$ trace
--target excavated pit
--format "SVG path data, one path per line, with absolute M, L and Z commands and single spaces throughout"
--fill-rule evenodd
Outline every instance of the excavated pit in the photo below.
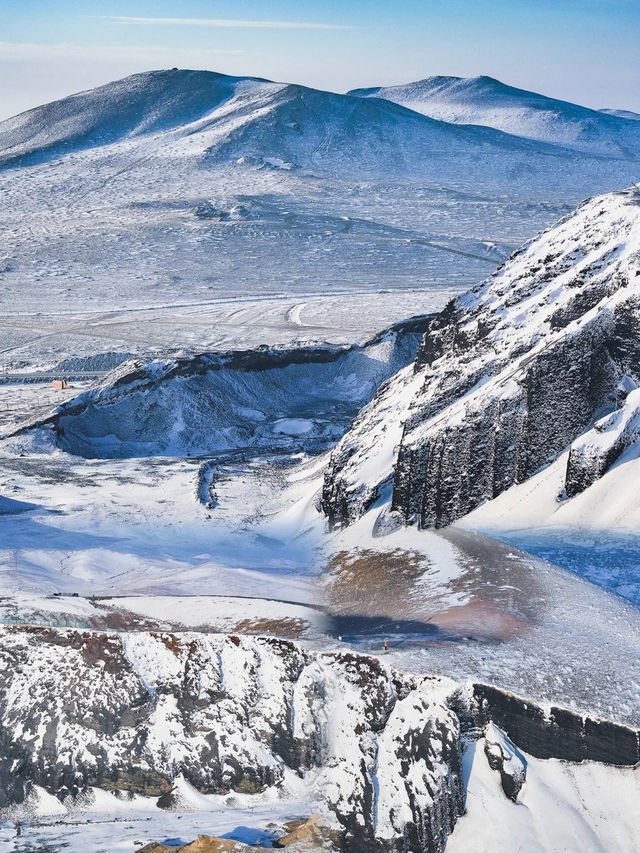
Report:
M 386 379 L 413 359 L 430 317 L 418 317 L 396 325 L 361 346 L 342 347 L 319 344 L 286 349 L 263 347 L 256 350 L 204 354 L 167 360 L 127 362 L 108 375 L 100 385 L 64 403 L 51 414 L 21 427 L 20 431 L 37 426 L 51 425 L 59 448 L 84 458 L 120 458 L 154 456 L 207 456 L 239 450 L 258 451 L 306 451 L 314 453 L 331 447 L 344 433 L 355 415 Z

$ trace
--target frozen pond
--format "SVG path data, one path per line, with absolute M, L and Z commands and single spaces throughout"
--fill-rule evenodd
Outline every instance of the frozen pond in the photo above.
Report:
M 534 555 L 549 561 L 603 588 L 615 593 L 640 606 L 640 534 L 630 532 L 551 528 L 508 532 L 500 531 L 493 533 L 496 537 Z

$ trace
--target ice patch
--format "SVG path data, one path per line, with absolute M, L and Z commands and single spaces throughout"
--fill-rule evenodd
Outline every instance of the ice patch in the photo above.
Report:
M 313 422 L 306 419 L 292 418 L 294 419 L 282 419 L 276 422 L 273 427 L 273 432 L 293 436 L 305 434 L 312 430 L 314 426 Z

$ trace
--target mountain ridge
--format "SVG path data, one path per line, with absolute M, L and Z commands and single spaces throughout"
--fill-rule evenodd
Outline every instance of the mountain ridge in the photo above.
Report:
M 405 84 L 351 90 L 350 94 L 366 98 L 376 97 L 390 100 L 429 116 L 454 123 L 489 126 L 522 137 L 564 146 L 588 153 L 636 159 L 640 156 L 640 131 L 625 118 L 605 111 L 600 111 L 509 85 L 489 76 L 483 75 L 471 78 L 436 76 Z
M 237 137 L 260 125 L 264 131 L 270 120 L 273 131 L 278 130 L 280 144 L 285 146 L 294 131 L 307 133 L 316 127 L 315 148 L 323 147 L 322 130 L 338 132 L 342 145 L 353 146 L 361 136 L 371 136 L 379 148 L 384 147 L 384 138 L 376 139 L 377 127 L 386 134 L 400 134 L 413 144 L 478 148 L 485 146 L 522 153 L 561 155 L 564 140 L 530 139 L 507 128 L 492 127 L 480 121 L 467 123 L 471 126 L 416 110 L 414 103 L 403 104 L 391 98 L 359 97 L 352 93 L 342 94 L 291 83 L 281 83 L 258 77 L 225 75 L 217 72 L 186 69 L 165 69 L 136 74 L 34 108 L 0 123 L 0 166 L 29 164 L 79 150 L 97 148 L 156 134 L 196 136 L 227 122 L 229 135 Z M 489 78 L 474 78 L 513 92 L 521 92 Z M 605 121 L 628 123 L 590 110 Z M 468 82 L 457 78 L 428 78 L 433 81 Z

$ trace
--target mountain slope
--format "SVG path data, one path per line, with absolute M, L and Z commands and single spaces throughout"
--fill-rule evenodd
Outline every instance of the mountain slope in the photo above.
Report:
M 144 134 L 170 130 L 193 122 L 219 108 L 242 88 L 259 91 L 276 85 L 252 78 L 241 79 L 204 71 L 157 71 L 134 75 L 30 110 L 0 123 L 0 151 L 5 162 L 17 159 L 54 156 L 82 148 L 104 145 Z
M 351 94 L 366 97 L 384 98 L 437 119 L 458 124 L 481 125 L 495 128 L 518 136 L 564 146 L 588 153 L 636 160 L 640 158 L 640 126 L 634 126 L 618 114 L 592 110 L 575 104 L 513 87 L 487 76 L 473 78 L 443 77 L 436 76 L 404 85 L 353 90 Z
M 629 120 L 636 121 L 640 121 L 640 113 L 628 110 L 620 109 L 614 109 L 602 108 L 599 112 L 612 116 Z
M 570 449 L 564 484 L 566 496 L 576 495 L 602 476 L 638 437 L 637 425 L 640 341 L 640 192 L 636 189 L 591 200 L 566 219 L 518 251 L 491 279 L 448 305 L 429 327 L 414 365 L 400 372 L 381 389 L 334 451 L 325 478 L 323 508 L 335 524 L 356 518 L 392 484 L 392 507 L 404 521 L 427 527 L 447 525 L 519 482 L 524 481 L 566 449 Z

